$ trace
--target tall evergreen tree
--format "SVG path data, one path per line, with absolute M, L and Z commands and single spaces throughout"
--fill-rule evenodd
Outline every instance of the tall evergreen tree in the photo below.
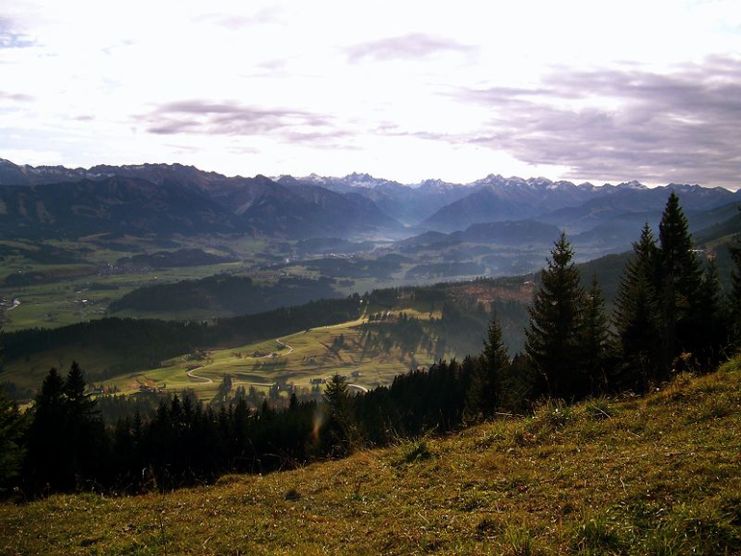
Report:
M 25 424 L 25 419 L 18 409 L 17 405 L 7 398 L 0 387 L 0 497 L 16 481 L 19 475 L 24 452 L 23 439 Z
M 626 265 L 620 284 L 615 304 L 615 322 L 621 355 L 620 373 L 614 382 L 615 386 L 644 390 L 648 388 L 649 383 L 658 377 L 662 358 L 659 311 L 656 289 L 658 277 L 658 251 L 651 228 L 646 224 L 641 233 L 640 240 L 633 245 L 633 255 Z
M 66 411 L 64 393 L 64 381 L 56 369 L 52 368 L 44 380 L 40 391 L 36 398 L 31 425 L 27 437 L 27 448 L 23 472 L 27 487 L 34 492 L 40 492 L 48 488 L 64 490 L 73 487 L 73 476 L 65 458 L 67 448 L 66 441 Z
M 606 392 L 608 385 L 608 372 L 611 337 L 607 317 L 605 313 L 604 299 L 596 277 L 593 275 L 591 288 L 585 296 L 582 319 L 578 339 L 578 354 L 582 367 L 580 375 L 585 378 L 583 386 L 589 389 L 580 393 L 583 395 L 589 393 L 593 394 Z
M 24 451 L 23 438 L 26 420 L 18 409 L 17 405 L 5 396 L 2 386 L 0 386 L 0 497 L 6 491 L 17 478 L 20 472 Z M 2 352 L 0 347 L 0 372 L 2 370 Z M 2 328 L 0 328 L 0 346 L 2 338 Z
M 583 383 L 583 377 L 579 376 L 581 366 L 577 350 L 577 337 L 580 321 L 580 312 L 583 302 L 583 291 L 580 285 L 580 274 L 573 261 L 573 249 L 563 233 L 552 250 L 545 269 L 541 272 L 541 285 L 534 298 L 533 303 L 529 310 L 530 323 L 526 333 L 526 352 L 541 380 L 541 387 L 552 397 L 573 398 Z
M 350 453 L 353 439 L 353 428 L 350 407 L 350 397 L 346 378 L 336 373 L 327 384 L 323 398 L 327 408 L 327 418 L 321 434 L 327 452 L 334 457 L 340 457 Z
M 466 396 L 466 414 L 473 419 L 491 416 L 499 405 L 501 397 L 500 387 L 503 372 L 509 364 L 509 359 L 506 348 L 503 343 L 501 328 L 495 316 L 492 316 L 487 332 L 487 336 L 484 342 L 484 350 L 478 362 L 474 365 Z
M 736 235 L 734 243 L 730 249 L 734 265 L 731 278 L 731 289 L 729 297 L 729 318 L 731 325 L 731 339 L 730 343 L 732 352 L 741 348 L 741 233 Z
M 504 410 L 518 413 L 527 409 L 537 395 L 537 387 L 538 377 L 528 356 L 522 353 L 517 353 L 513 357 L 511 362 L 504 372 L 501 381 L 501 404 Z
M 85 394 L 86 385 L 83 371 L 75 360 L 71 365 L 64 383 L 65 407 L 65 423 L 66 451 L 68 455 L 68 463 L 78 482 L 89 480 L 93 477 L 102 475 L 99 469 L 100 462 L 104 460 L 104 453 L 107 448 L 105 441 L 105 431 L 94 401 L 89 394 Z
M 703 325 L 699 292 L 701 287 L 702 273 L 699 261 L 693 250 L 687 220 L 680 205 L 678 196 L 672 191 L 665 207 L 659 227 L 660 233 L 659 265 L 660 271 L 658 290 L 660 306 L 662 342 L 664 348 L 662 361 L 664 373 L 670 369 L 673 359 L 683 352 L 696 352 L 701 347 L 695 334 L 698 327 Z
M 695 330 L 696 358 L 702 370 L 711 370 L 720 362 L 724 349 L 729 341 L 729 334 L 728 317 L 724 310 L 722 299 L 720 280 L 716 263 L 714 258 L 709 258 L 699 289 L 698 317 L 700 324 Z

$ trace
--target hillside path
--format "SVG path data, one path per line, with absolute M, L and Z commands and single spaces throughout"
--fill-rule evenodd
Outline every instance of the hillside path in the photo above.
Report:
M 198 375 L 195 374 L 195 372 L 199 367 L 198 368 L 187 371 L 186 374 L 188 377 L 203 381 L 203 383 L 208 384 L 212 384 L 213 380 L 210 378 Z
M 280 339 L 276 339 L 276 343 L 277 343 L 283 347 L 288 348 L 288 352 L 282 355 L 287 355 L 291 353 L 294 349 L 293 347 L 285 343 Z

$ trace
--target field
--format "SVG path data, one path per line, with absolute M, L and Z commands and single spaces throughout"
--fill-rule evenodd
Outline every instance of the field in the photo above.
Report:
M 427 366 L 435 357 L 421 347 L 415 353 L 403 352 L 397 346 L 383 347 L 368 342 L 363 333 L 363 325 L 367 325 L 369 319 L 365 316 L 357 320 L 305 330 L 286 336 L 240 346 L 199 350 L 193 353 L 186 353 L 162 362 L 160 367 L 118 375 L 106 380 L 96 380 L 95 376 L 116 364 L 116 359 L 111 354 L 92 345 L 69 346 L 36 354 L 31 358 L 14 360 L 5 365 L 2 378 L 24 388 L 36 388 L 51 366 L 66 370 L 74 359 L 85 369 L 92 382 L 103 387 L 114 387 L 124 394 L 134 393 L 142 387 L 160 388 L 176 392 L 191 388 L 198 397 L 206 401 L 213 397 L 224 375 L 230 375 L 234 388 L 241 386 L 266 391 L 274 384 L 294 385 L 298 392 L 309 393 L 313 380 L 322 381 L 336 374 L 343 374 L 359 391 L 390 383 L 394 376 L 407 371 L 414 361 Z M 405 315 L 423 319 L 440 316 L 439 312 L 419 312 L 412 309 L 403 309 Z M 388 319 L 396 318 L 401 311 L 388 311 Z
M 178 391 L 187 388 L 194 390 L 201 399 L 208 400 L 213 397 L 224 375 L 230 375 L 234 388 L 241 386 L 265 390 L 274 384 L 294 385 L 299 391 L 309 392 L 313 381 L 322 381 L 336 374 L 344 375 L 356 389 L 363 390 L 390 383 L 395 376 L 408 370 L 412 362 L 412 356 L 396 348 L 387 351 L 368 346 L 363 337 L 361 326 L 369 320 L 365 317 L 357 320 L 308 330 L 262 342 L 224 349 L 207 350 L 174 358 L 164 362 L 161 368 L 128 374 L 103 382 L 102 386 L 114 386 L 124 393 L 136 392 L 143 385 L 154 387 L 165 386 L 167 390 Z M 429 364 L 433 358 L 432 353 L 421 351 L 412 355 L 419 364 Z M 405 310 L 406 314 L 425 319 L 429 314 Z
M 125 238 L 106 247 L 94 237 L 77 241 L 48 241 L 41 243 L 14 241 L 0 241 L 0 251 L 11 249 L 15 251 L 0 258 L 0 311 L 5 332 L 32 327 L 51 328 L 102 317 L 109 303 L 136 288 L 153 283 L 164 283 L 205 277 L 221 272 L 234 272 L 248 268 L 256 251 L 265 246 L 260 242 L 245 246 L 241 255 L 245 259 L 240 262 L 150 270 L 124 270 L 111 267 L 119 258 L 161 249 L 155 243 L 138 238 Z M 214 250 L 205 238 L 189 238 L 183 245 Z M 167 248 L 179 247 L 180 243 L 168 244 Z M 33 279 L 17 280 L 19 276 L 29 276 Z M 218 252 L 225 247 L 219 244 Z
M 430 263 L 448 255 L 423 252 L 410 257 L 387 253 L 382 246 L 377 253 L 367 253 L 361 257 L 328 253 L 309 253 L 299 250 L 295 241 L 271 241 L 248 237 L 212 235 L 161 239 L 153 237 L 115 237 L 89 236 L 77 240 L 13 241 L 0 239 L 0 323 L 7 332 L 34 327 L 53 328 L 107 316 L 110 303 L 143 286 L 203 278 L 221 273 L 252 277 L 256 282 L 274 283 L 282 278 L 328 278 L 332 280 L 332 289 L 339 295 L 368 292 L 374 289 L 468 279 L 482 275 L 515 274 L 529 270 L 542 263 L 544 246 L 529 264 L 503 269 L 482 263 L 481 253 L 466 263 Z M 161 268 L 121 264 L 122 259 L 175 251 L 179 249 L 198 249 L 208 254 L 231 258 L 231 262 Z M 203 320 L 232 315 L 226 307 L 206 308 L 173 306 L 163 310 L 148 307 L 118 311 L 116 316 L 188 320 Z M 501 254 L 506 261 L 523 254 L 518 252 Z M 430 272 L 418 270 L 431 266 Z
M 713 374 L 698 378 L 680 374 L 669 386 L 642 399 L 594 400 L 571 407 L 544 405 L 532 417 L 502 419 L 445 437 L 404 442 L 393 448 L 360 452 L 348 458 L 264 476 L 225 476 L 215 485 L 172 492 L 119 498 L 95 494 L 59 495 L 26 504 L 0 506 L 0 551 L 6 554 L 406 554 L 440 553 L 526 555 L 572 554 L 591 555 L 729 555 L 741 553 L 741 411 L 741 358 Z

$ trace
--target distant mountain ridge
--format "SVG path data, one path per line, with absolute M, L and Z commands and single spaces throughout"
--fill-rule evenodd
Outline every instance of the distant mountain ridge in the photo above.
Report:
M 212 172 L 205 172 L 191 166 L 159 164 L 116 166 L 96 166 L 87 170 L 78 168 L 18 166 L 0 159 L 0 229 L 9 235 L 41 236 L 47 233 L 59 233 L 70 236 L 111 231 L 135 233 L 176 233 L 189 234 L 201 232 L 235 233 L 244 232 L 259 235 L 295 238 L 319 237 L 340 234 L 355 235 L 398 232 L 403 226 L 379 209 L 371 200 L 352 192 L 341 194 L 318 186 L 308 187 L 284 186 L 260 174 L 252 178 L 228 177 Z M 131 196 L 134 182 L 142 191 L 147 189 L 150 198 Z M 125 204 L 126 214 L 120 212 Z
M 5 234 L 92 233 L 112 230 L 137 233 L 238 233 L 300 239 L 327 237 L 400 239 L 428 231 L 451 233 L 465 230 L 474 225 L 508 221 L 532 220 L 601 241 L 605 234 L 619 243 L 636 219 L 654 220 L 655 213 L 662 208 L 669 191 L 678 191 L 686 211 L 707 211 L 741 200 L 741 192 L 683 184 L 649 188 L 636 181 L 598 186 L 538 178 L 505 177 L 495 174 L 462 185 L 431 179 L 408 185 L 358 172 L 340 178 L 311 175 L 303 177 L 229 177 L 182 164 L 98 165 L 88 169 L 19 165 L 0 159 L 0 221 L 0 228 Z

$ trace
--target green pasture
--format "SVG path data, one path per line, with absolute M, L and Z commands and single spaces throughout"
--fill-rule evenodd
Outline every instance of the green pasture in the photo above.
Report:
M 161 367 L 119 376 L 103 382 L 104 386 L 116 386 L 124 393 L 133 393 L 142 386 L 163 387 L 169 391 L 179 391 L 185 388 L 193 389 L 203 400 L 212 398 L 225 375 L 231 375 L 234 388 L 241 386 L 265 390 L 275 383 L 292 384 L 301 389 L 310 390 L 314 379 L 326 379 L 335 374 L 345 375 L 350 383 L 369 389 L 392 381 L 393 377 L 408 370 L 413 357 L 394 348 L 389 354 L 376 349 L 368 349 L 363 342 L 361 326 L 366 319 L 359 319 L 335 325 L 315 328 L 279 338 L 236 347 L 208 350 L 195 354 L 187 354 L 162 362 Z M 426 352 L 413 353 L 415 360 L 421 364 L 429 363 L 433 355 Z M 341 336 L 345 339 L 341 348 L 333 348 L 334 342 Z M 427 316 L 413 311 L 421 319 Z

